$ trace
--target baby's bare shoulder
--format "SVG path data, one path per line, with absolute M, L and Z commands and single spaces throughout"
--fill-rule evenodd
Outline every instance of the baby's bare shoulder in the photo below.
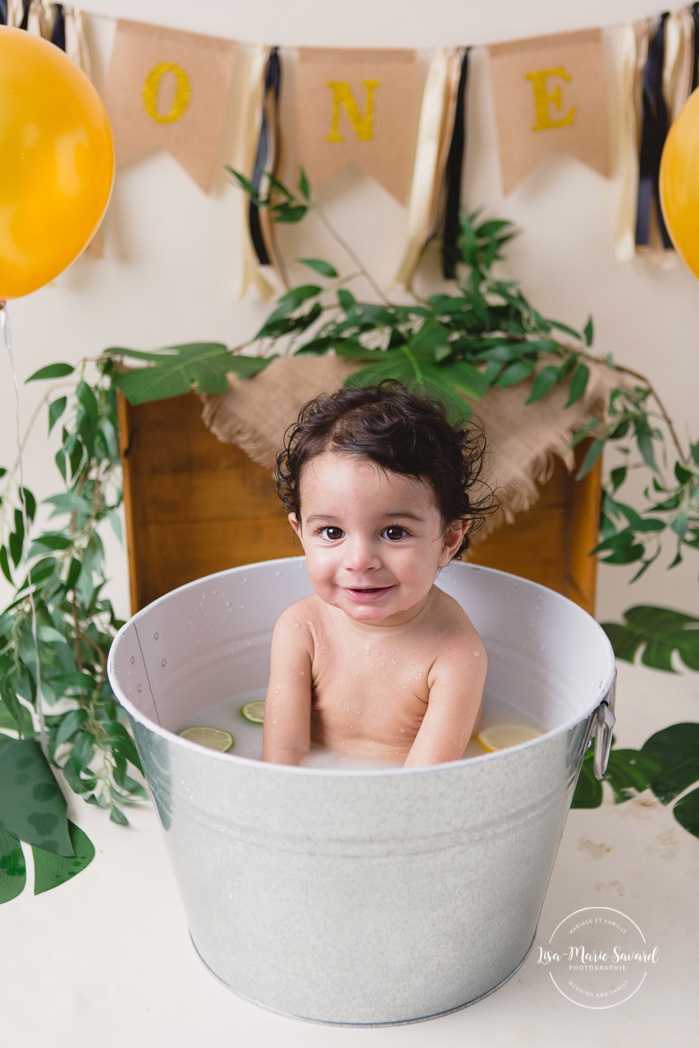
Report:
M 433 614 L 450 627 L 457 631 L 471 631 L 475 632 L 475 628 L 460 603 L 452 597 L 435 586 L 435 602 L 433 606 Z
M 296 602 L 285 609 L 279 616 L 275 625 L 275 633 L 284 633 L 290 630 L 299 631 L 306 634 L 318 618 L 317 598 L 314 594 Z
M 481 638 L 470 619 L 460 604 L 453 598 L 441 590 L 434 607 L 435 620 L 439 625 L 439 632 L 441 637 L 440 654 L 446 654 L 458 661 L 469 660 L 473 657 L 485 657 L 485 647 Z

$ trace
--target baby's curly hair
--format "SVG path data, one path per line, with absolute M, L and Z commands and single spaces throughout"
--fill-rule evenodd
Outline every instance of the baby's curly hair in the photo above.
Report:
M 368 459 L 386 471 L 423 479 L 431 485 L 444 527 L 455 521 L 470 520 L 472 524 L 456 555 L 468 549 L 472 534 L 498 506 L 493 494 L 481 480 L 485 442 L 483 433 L 477 427 L 460 428 L 449 423 L 445 404 L 435 397 L 417 396 L 398 381 L 389 379 L 370 387 L 342 388 L 332 394 L 321 395 L 305 405 L 296 422 L 287 431 L 283 450 L 277 455 L 275 476 L 277 493 L 286 508 L 300 520 L 300 483 L 304 467 L 314 458 L 328 451 L 349 453 Z

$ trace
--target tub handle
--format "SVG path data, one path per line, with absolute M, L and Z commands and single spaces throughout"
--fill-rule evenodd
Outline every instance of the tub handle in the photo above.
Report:
M 615 705 L 616 675 L 606 696 L 600 703 L 593 715 L 589 735 L 590 741 L 594 736 L 593 768 L 595 776 L 600 781 L 606 772 L 612 743 L 612 731 L 616 721 L 614 709 Z

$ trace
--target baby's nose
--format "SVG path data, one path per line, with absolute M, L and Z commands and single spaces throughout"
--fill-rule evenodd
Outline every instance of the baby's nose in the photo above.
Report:
M 355 535 L 345 546 L 345 566 L 351 571 L 363 571 L 379 567 L 380 561 L 375 544 L 370 540 Z

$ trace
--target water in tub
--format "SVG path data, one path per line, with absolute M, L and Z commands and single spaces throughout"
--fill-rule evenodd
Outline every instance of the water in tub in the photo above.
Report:
M 486 694 L 478 736 L 484 740 L 483 745 L 475 735 L 470 741 L 464 754 L 465 758 L 483 756 L 488 750 L 503 748 L 542 734 L 546 729 L 528 714 L 501 699 Z M 203 726 L 216 728 L 230 733 L 234 740 L 230 753 L 246 758 L 261 759 L 263 727 L 261 723 L 251 723 L 240 712 L 247 703 L 264 700 L 265 688 L 258 691 L 227 698 L 199 712 L 179 728 L 180 732 L 188 727 Z M 347 757 L 314 745 L 302 764 L 307 767 L 321 767 L 339 770 L 371 770 L 394 769 L 402 765 L 393 761 L 368 758 Z

